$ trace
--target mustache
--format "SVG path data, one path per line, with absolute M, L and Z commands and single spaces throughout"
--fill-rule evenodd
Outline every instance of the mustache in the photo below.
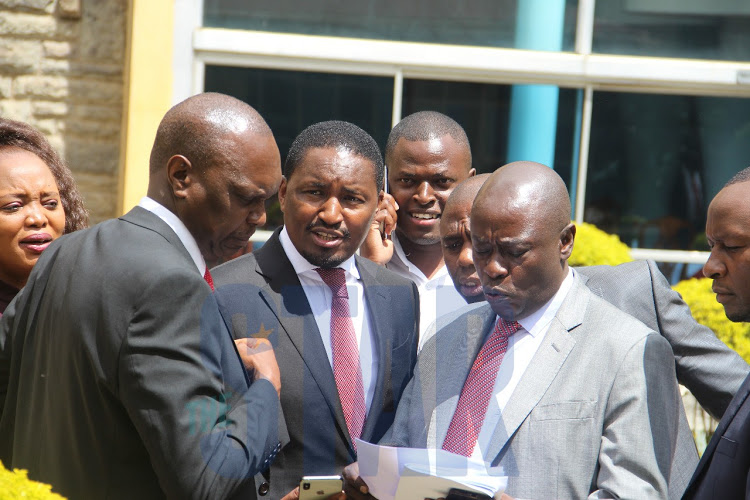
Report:
M 334 226 L 330 226 L 322 222 L 312 222 L 305 227 L 306 231 L 313 231 L 316 229 L 332 230 L 339 234 L 343 239 L 349 239 L 351 236 L 349 230 L 345 227 L 339 227 L 338 229 Z

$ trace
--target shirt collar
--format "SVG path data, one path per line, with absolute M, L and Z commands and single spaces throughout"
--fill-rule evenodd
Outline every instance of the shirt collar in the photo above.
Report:
M 568 272 L 555 295 L 544 305 L 538 310 L 517 322 L 534 337 L 545 332 L 549 324 L 557 313 L 563 301 L 567 295 L 573 284 L 575 273 L 573 269 L 569 267 Z
M 182 221 L 172 212 L 156 201 L 147 196 L 139 201 L 138 206 L 147 210 L 158 217 L 167 224 L 176 234 L 196 265 L 201 275 L 204 275 L 207 266 L 204 259 L 194 238 Z
M 312 272 L 312 275 L 319 276 L 315 269 L 319 267 L 312 264 L 300 254 L 292 242 L 285 227 L 281 231 L 279 237 L 280 242 L 288 258 L 294 269 L 296 274 L 300 274 Z M 360 279 L 360 275 L 356 265 L 355 258 L 351 256 L 336 267 L 344 269 L 347 274 L 358 280 Z
M 447 266 L 443 265 L 440 268 L 431 279 L 427 278 L 425 274 L 408 259 L 402 247 L 395 231 L 391 233 L 394 250 L 394 257 L 398 259 L 400 265 L 408 271 L 411 275 L 417 277 L 420 283 L 425 283 L 442 279 L 449 277 Z

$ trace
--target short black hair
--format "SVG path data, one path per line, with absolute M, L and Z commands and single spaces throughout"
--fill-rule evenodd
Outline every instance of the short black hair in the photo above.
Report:
M 346 121 L 332 120 L 313 124 L 304 129 L 294 140 L 289 150 L 284 164 L 283 175 L 289 180 L 297 166 L 304 158 L 307 151 L 313 148 L 345 148 L 372 162 L 375 168 L 375 180 L 378 191 L 383 190 L 384 174 L 384 164 L 378 145 L 370 135 L 358 126 Z
M 750 181 L 750 166 L 738 172 L 726 183 L 724 187 L 731 186 L 729 185 Z
M 385 151 L 385 156 L 388 160 L 401 137 L 410 142 L 426 141 L 432 138 L 449 135 L 460 145 L 465 147 L 469 156 L 468 164 L 471 169 L 471 151 L 469 141 L 465 131 L 461 125 L 447 115 L 434 111 L 420 111 L 407 116 L 400 121 L 391 131 L 387 140 Z

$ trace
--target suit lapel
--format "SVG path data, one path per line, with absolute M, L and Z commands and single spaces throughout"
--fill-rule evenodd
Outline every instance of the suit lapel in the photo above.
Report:
M 281 327 L 297 350 L 327 402 L 330 410 L 342 432 L 351 441 L 336 386 L 334 375 L 314 317 L 305 293 L 278 237 L 281 230 L 277 230 L 269 240 L 256 253 L 256 272 L 264 277 L 266 284 L 259 292 L 264 301 L 276 316 Z
M 503 410 L 501 418 L 484 455 L 485 460 L 492 462 L 502 453 L 511 438 L 542 398 L 559 372 L 577 342 L 569 332 L 581 325 L 589 297 L 581 283 L 576 281 L 553 319 L 541 344 Z
M 448 428 L 455 412 L 462 389 L 472 365 L 485 340 L 486 335 L 492 327 L 496 318 L 496 314 L 489 305 L 483 306 L 475 313 L 466 315 L 467 321 L 465 325 L 460 325 L 459 328 L 465 328 L 465 332 L 458 332 L 452 345 L 441 345 L 440 338 L 436 339 L 438 367 L 445 366 L 446 372 L 450 376 L 440 377 L 441 383 L 435 390 L 438 403 L 433 414 L 427 438 L 428 447 L 441 448 L 447 434 Z
M 368 441 L 373 433 L 380 414 L 384 411 L 389 403 L 393 407 L 393 395 L 391 378 L 392 354 L 393 347 L 392 342 L 392 336 L 386 333 L 396 331 L 392 316 L 388 313 L 389 307 L 388 298 L 382 287 L 378 286 L 374 275 L 364 266 L 360 264 L 359 256 L 355 258 L 364 289 L 364 295 L 369 315 L 370 332 L 376 340 L 378 360 L 375 389 L 371 406 L 366 418 L 362 433 L 362 439 Z

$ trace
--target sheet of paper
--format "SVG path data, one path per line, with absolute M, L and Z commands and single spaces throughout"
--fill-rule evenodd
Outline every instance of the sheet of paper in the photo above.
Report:
M 423 492 L 438 495 L 445 495 L 450 487 L 457 487 L 475 485 L 477 489 L 490 493 L 504 490 L 507 485 L 507 477 L 502 476 L 502 471 L 498 468 L 488 468 L 484 462 L 472 459 L 443 450 L 429 449 L 398 448 L 374 445 L 357 439 L 358 458 L 360 475 L 368 486 L 372 495 L 381 500 L 394 500 L 402 498 L 426 498 L 419 495 Z M 434 477 L 442 478 L 446 481 L 437 481 Z M 405 497 L 402 492 L 408 492 Z M 398 485 L 403 480 L 403 485 Z

